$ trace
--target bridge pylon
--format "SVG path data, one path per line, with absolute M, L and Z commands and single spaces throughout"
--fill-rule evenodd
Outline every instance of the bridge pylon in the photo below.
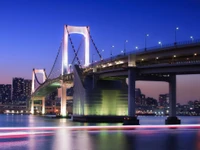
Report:
M 42 78 L 43 83 L 45 82 L 47 78 L 46 74 L 45 69 L 36 69 L 34 68 L 32 72 L 32 86 L 31 93 L 32 95 L 35 91 L 35 79 L 38 83 L 38 80 L 36 76 L 37 73 L 39 73 L 43 75 L 43 80 Z M 31 112 L 29 113 L 34 114 L 34 100 L 42 100 L 42 114 L 45 114 L 45 97 L 31 97 Z
M 30 113 L 33 114 L 34 114 L 34 105 L 35 107 L 34 102 L 36 100 L 41 100 L 42 102 L 42 104 L 40 106 L 42 107 L 41 112 L 42 115 L 46 114 L 45 113 L 45 97 L 32 97 L 31 100 L 31 109 Z
M 63 115 L 63 117 L 67 115 L 66 108 L 67 101 L 66 103 L 67 100 L 66 97 L 67 99 L 66 94 L 67 86 L 64 82 L 63 80 L 59 81 L 61 82 L 61 109 L 60 107 L 61 112 L 60 113 L 62 117 Z
M 176 74 L 170 74 L 169 87 L 169 107 L 170 105 L 169 109 L 170 107 L 169 113 L 169 117 L 165 120 L 165 124 L 181 124 L 181 120 L 177 118 L 176 113 Z
M 85 48 L 85 62 L 84 66 L 88 66 L 89 64 L 89 35 L 88 30 L 89 30 L 87 26 L 74 26 L 64 25 L 64 36 L 63 40 L 65 41 L 63 41 L 64 45 L 63 43 L 62 59 L 62 75 L 67 74 L 65 73 L 70 73 L 70 68 L 68 62 L 68 46 L 69 34 L 79 34 L 83 35 L 85 39 L 84 41 L 85 43 L 84 42 Z
M 89 35 L 88 30 L 89 30 L 87 26 L 74 26 L 64 25 L 64 34 L 63 43 L 62 60 L 62 70 L 61 75 L 69 74 L 70 72 L 70 67 L 68 63 L 68 45 L 69 35 L 72 34 L 80 34 L 84 36 L 85 40 L 84 39 L 85 51 L 85 62 L 84 66 L 88 66 L 89 64 Z M 66 108 L 66 98 L 67 100 L 66 93 L 67 85 L 65 84 L 63 80 L 61 80 L 61 92 L 62 90 L 61 97 L 61 116 L 65 116 L 67 115 Z M 75 55 L 77 55 L 76 53 Z
M 31 94 L 35 92 L 35 80 L 37 80 L 36 74 L 40 73 L 41 74 L 43 75 L 43 79 L 42 79 L 44 84 L 44 82 L 45 82 L 47 78 L 45 69 L 36 69 L 34 68 L 32 72 L 32 85 Z

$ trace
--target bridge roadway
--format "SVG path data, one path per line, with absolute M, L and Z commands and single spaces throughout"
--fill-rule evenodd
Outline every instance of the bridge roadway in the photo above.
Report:
M 61 81 L 63 81 L 68 84 L 72 84 L 73 82 L 73 77 L 74 79 L 73 73 L 69 73 L 71 74 L 62 75 L 64 76 L 60 75 L 59 77 L 49 80 L 47 80 L 40 86 L 36 90 L 32 95 L 32 99 L 36 99 L 37 101 L 38 97 L 43 97 L 51 93 L 57 89 L 61 87 Z
M 114 79 L 129 78 L 129 72 L 130 68 L 134 68 L 134 72 L 136 72 L 135 78 L 137 78 L 133 80 L 165 81 L 168 82 L 172 81 L 171 76 L 174 76 L 182 74 L 200 74 L 200 42 L 195 43 L 184 44 L 177 46 L 173 46 L 154 49 L 149 50 L 141 52 L 134 52 L 118 55 L 114 57 L 99 61 L 89 65 L 89 66 L 82 69 L 83 75 L 84 77 L 88 75 L 95 75 L 99 77 L 97 78 L 104 79 L 110 79 L 110 80 Z M 74 78 L 73 71 L 72 73 L 49 80 L 45 81 L 33 94 L 32 97 L 41 97 L 47 95 L 61 86 L 61 79 L 65 83 L 73 83 Z M 175 96 L 172 97 L 175 98 Z

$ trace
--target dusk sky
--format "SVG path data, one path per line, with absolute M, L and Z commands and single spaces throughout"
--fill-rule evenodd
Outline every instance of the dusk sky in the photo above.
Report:
M 104 49 L 103 56 L 105 58 L 109 57 L 111 46 L 114 44 L 113 55 L 120 54 L 120 51 L 124 49 L 124 41 L 129 40 L 126 44 L 127 52 L 135 50 L 136 45 L 140 48 L 144 48 L 144 42 L 145 34 L 149 34 L 147 41 L 147 47 L 158 46 L 158 40 L 164 44 L 174 43 L 175 28 L 179 27 L 177 34 L 177 41 L 184 41 L 191 40 L 190 35 L 196 39 L 200 39 L 200 0 L 111 0 L 1 0 L 0 5 L 0 84 L 11 84 L 13 77 L 22 77 L 31 80 L 32 68 L 45 68 L 48 74 L 54 61 L 61 40 L 63 36 L 63 29 L 65 24 L 77 26 L 89 26 L 91 33 L 96 44 L 100 50 Z M 189 100 L 200 99 L 200 75 L 177 76 L 177 102 L 184 103 Z M 168 83 L 144 82 L 137 82 L 137 87 L 141 88 L 142 92 L 147 96 L 158 99 L 158 95 L 168 93 Z M 99 59 L 96 54 L 93 59 Z M 93 48 L 90 53 L 95 53 Z

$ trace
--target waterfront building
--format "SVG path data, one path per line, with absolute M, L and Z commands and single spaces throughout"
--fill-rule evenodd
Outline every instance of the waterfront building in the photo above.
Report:
M 11 84 L 0 84 L 0 104 L 10 104 L 11 102 Z
M 24 84 L 24 79 L 22 78 L 13 78 L 12 83 L 12 100 L 13 104 L 19 104 L 24 98 L 24 94 L 23 96 L 24 92 L 23 94 Z
M 23 78 L 13 78 L 12 85 L 12 103 L 14 104 L 21 105 L 25 105 L 29 104 L 27 102 L 31 95 L 31 80 L 26 80 Z
M 58 93 L 58 91 L 57 90 L 53 92 L 46 96 L 45 101 L 45 112 L 48 114 L 53 114 L 57 112 L 56 104 L 56 100 Z
M 31 94 L 31 90 L 32 80 L 25 79 L 24 82 L 24 95 L 27 97 L 25 98 L 30 98 Z
M 200 116 L 200 101 L 199 100 L 195 100 L 194 103 L 194 110 L 198 116 L 199 114 Z
M 136 88 L 135 91 L 135 102 L 137 106 L 141 106 L 142 101 L 141 96 L 141 90 L 138 88 Z
M 170 106 L 169 105 L 169 94 L 160 94 L 159 97 L 159 106 L 166 107 Z
M 153 108 L 151 109 L 157 108 L 158 104 L 157 100 L 153 98 L 149 97 L 147 97 L 146 100 L 146 105 L 150 107 L 148 108 Z

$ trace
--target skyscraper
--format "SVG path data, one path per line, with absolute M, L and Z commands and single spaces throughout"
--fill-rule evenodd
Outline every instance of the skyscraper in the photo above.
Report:
M 7 104 L 11 103 L 11 84 L 0 84 L 0 104 Z
M 30 97 L 31 93 L 31 80 L 26 80 L 22 78 L 13 78 L 12 87 L 12 100 L 13 104 L 26 105 L 27 99 Z
M 19 104 L 21 100 L 22 101 L 24 97 L 24 91 L 23 93 L 24 85 L 24 79 L 22 78 L 13 78 L 12 85 L 12 100 L 13 104 Z
M 159 106 L 161 106 L 165 107 L 169 106 L 169 94 L 160 94 L 159 97 Z
M 31 88 L 32 80 L 24 80 L 24 93 L 26 97 L 26 98 L 30 98 L 31 94 Z

